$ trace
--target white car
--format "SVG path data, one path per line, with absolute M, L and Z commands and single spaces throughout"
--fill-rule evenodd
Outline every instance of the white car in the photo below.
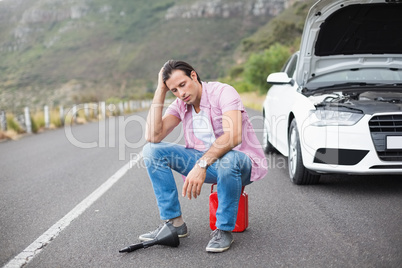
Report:
M 311 8 L 307 17 L 299 51 L 291 57 L 280 73 L 271 73 L 266 80 L 272 85 L 267 94 L 264 104 L 264 139 L 263 143 L 266 153 L 276 150 L 288 158 L 289 175 L 292 182 L 296 184 L 313 184 L 319 182 L 320 174 L 329 173 L 360 174 L 402 174 L 402 0 L 320 0 Z

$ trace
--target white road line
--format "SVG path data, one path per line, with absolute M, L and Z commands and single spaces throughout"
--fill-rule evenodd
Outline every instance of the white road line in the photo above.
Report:
M 3 268 L 14 268 L 21 267 L 27 264 L 38 254 L 68 226 L 72 221 L 78 217 L 106 192 L 122 177 L 126 174 L 126 172 L 130 169 L 142 158 L 142 154 L 140 153 L 133 159 L 132 159 L 120 169 L 104 183 L 99 187 L 80 203 L 61 219 L 51 227 L 30 245 L 19 254 L 6 264 Z

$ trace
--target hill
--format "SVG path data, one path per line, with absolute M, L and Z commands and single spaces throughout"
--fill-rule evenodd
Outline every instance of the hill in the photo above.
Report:
M 161 65 L 170 58 L 186 60 L 195 66 L 205 81 L 224 76 L 237 60 L 251 51 L 262 49 L 259 34 L 271 19 L 293 4 L 294 0 L 249 0 L 245 1 L 229 0 L 184 1 L 162 0 L 152 1 L 140 0 L 4 0 L 0 4 L 0 95 L 0 109 L 19 110 L 26 105 L 33 107 L 48 104 L 56 106 L 89 101 L 105 100 L 112 97 L 123 98 L 141 98 L 153 92 L 157 73 Z

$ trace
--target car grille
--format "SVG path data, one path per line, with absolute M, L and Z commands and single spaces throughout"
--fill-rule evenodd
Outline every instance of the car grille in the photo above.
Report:
M 378 155 L 381 160 L 386 161 L 402 161 L 402 149 L 396 149 L 388 150 L 386 147 L 386 142 L 387 136 L 402 136 L 402 114 L 398 115 L 381 115 L 373 116 L 369 122 L 369 126 L 372 139 Z

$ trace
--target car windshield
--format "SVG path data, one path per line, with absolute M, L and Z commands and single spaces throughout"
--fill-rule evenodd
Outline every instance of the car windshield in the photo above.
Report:
M 309 90 L 314 90 L 325 87 L 335 87 L 338 85 L 358 85 L 393 84 L 402 84 L 402 69 L 398 69 L 390 68 L 387 69 L 383 68 L 368 68 L 366 69 L 353 69 L 334 72 L 319 76 L 312 79 L 307 83 L 305 88 Z

